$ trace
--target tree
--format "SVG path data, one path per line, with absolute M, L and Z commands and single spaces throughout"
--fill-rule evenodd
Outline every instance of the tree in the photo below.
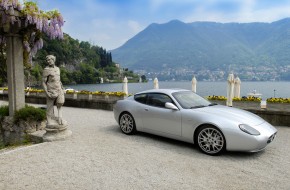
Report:
M 141 78 L 144 83 L 146 80 L 146 76 L 144 75 L 142 75 Z

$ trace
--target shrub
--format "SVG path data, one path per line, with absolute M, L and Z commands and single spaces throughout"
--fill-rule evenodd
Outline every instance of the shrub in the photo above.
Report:
M 1 121 L 3 117 L 8 116 L 9 116 L 9 107 L 7 106 L 1 106 L 0 109 L 0 121 Z
M 28 121 L 42 121 L 46 119 L 46 111 L 42 109 L 31 106 L 26 105 L 25 107 L 15 112 L 14 117 L 14 122 L 17 123 L 21 120 Z

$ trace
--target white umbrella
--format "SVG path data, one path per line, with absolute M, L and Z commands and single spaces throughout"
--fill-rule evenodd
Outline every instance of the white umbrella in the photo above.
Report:
M 234 83 L 234 97 L 240 98 L 240 93 L 241 81 L 238 76 L 237 78 L 236 76 Z
M 227 106 L 232 106 L 232 102 L 234 93 L 234 76 L 233 74 L 229 74 L 227 81 L 228 81 L 227 90 Z
M 195 94 L 196 93 L 197 81 L 195 77 L 196 76 L 193 76 L 192 81 L 192 90 Z
M 127 94 L 125 95 L 128 96 L 128 80 L 126 76 L 125 75 L 123 82 L 123 92 Z
M 154 89 L 159 89 L 158 79 L 156 77 L 154 80 Z

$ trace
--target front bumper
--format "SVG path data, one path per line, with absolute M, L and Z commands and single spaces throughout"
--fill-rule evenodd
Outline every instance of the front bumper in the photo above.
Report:
M 238 151 L 253 152 L 257 152 L 262 150 L 266 148 L 266 146 L 274 140 L 277 134 L 277 129 L 275 128 L 270 124 L 266 122 L 254 127 L 260 132 L 260 135 L 251 135 L 244 132 L 240 130 L 241 131 L 231 131 L 231 133 L 226 135 L 227 144 L 227 148 L 226 149 L 230 151 Z

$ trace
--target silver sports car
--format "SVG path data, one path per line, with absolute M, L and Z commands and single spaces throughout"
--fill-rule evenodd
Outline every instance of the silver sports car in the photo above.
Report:
M 114 117 L 119 124 L 122 132 L 126 134 L 133 134 L 137 131 L 141 131 L 179 140 L 197 144 L 200 150 L 205 153 L 211 155 L 216 155 L 225 150 L 232 151 L 239 151 L 256 152 L 264 149 L 275 138 L 277 131 L 272 125 L 256 115 L 244 110 L 213 104 L 189 90 L 177 89 L 155 89 L 138 93 L 123 100 L 119 100 L 114 106 Z

